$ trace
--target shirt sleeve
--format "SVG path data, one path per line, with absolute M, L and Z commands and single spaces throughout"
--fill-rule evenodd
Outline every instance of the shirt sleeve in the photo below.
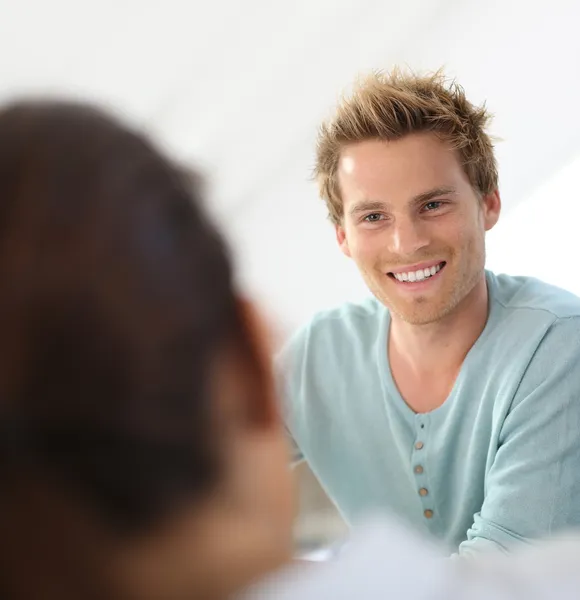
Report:
M 485 496 L 481 511 L 475 515 L 473 524 L 467 533 L 467 540 L 459 546 L 459 555 L 467 555 L 486 549 L 510 550 L 520 544 L 580 526 L 580 316 L 556 320 L 539 345 L 523 377 L 501 429 L 498 449 L 486 479 Z

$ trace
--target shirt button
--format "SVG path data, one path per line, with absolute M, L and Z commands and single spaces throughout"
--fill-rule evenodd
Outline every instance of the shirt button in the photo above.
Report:
M 419 490 L 419 494 L 423 497 L 427 496 L 428 494 L 428 490 L 426 488 L 422 488 Z
M 421 450 L 424 446 L 423 442 L 418 442 L 415 444 L 415 448 L 418 450 Z
M 417 465 L 414 470 L 416 474 L 422 474 L 424 472 L 424 468 L 420 465 Z
M 433 517 L 433 511 L 429 509 L 428 509 L 424 511 L 424 514 L 425 518 L 430 519 Z

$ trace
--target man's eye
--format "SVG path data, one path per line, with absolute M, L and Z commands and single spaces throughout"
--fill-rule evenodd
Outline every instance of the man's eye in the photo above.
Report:
M 428 203 L 424 205 L 425 210 L 430 211 L 436 210 L 437 209 L 441 207 L 442 203 L 441 201 L 433 201 Z
M 380 220 L 381 219 L 381 215 L 378 213 L 373 213 L 369 215 L 367 215 L 364 219 L 365 221 L 370 222 L 376 222 Z

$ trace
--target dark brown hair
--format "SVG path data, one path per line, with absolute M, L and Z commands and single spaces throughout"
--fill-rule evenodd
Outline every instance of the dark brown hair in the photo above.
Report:
M 159 153 L 149 140 L 97 109 L 78 104 L 58 102 L 19 102 L 0 111 L 0 403 L 0 479 L 3 488 L 11 483 L 1 477 L 22 467 L 39 468 L 73 484 L 114 528 L 138 531 L 183 500 L 206 491 L 218 474 L 217 452 L 212 443 L 208 370 L 217 349 L 239 324 L 228 255 L 221 239 L 200 206 L 200 185 Z

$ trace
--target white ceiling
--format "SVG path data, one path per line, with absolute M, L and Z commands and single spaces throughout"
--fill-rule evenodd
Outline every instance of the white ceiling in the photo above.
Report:
M 214 182 L 210 209 L 230 237 L 240 270 L 241 282 L 263 300 L 285 328 L 293 328 L 315 310 L 366 294 L 354 268 L 337 251 L 323 208 L 309 179 L 316 126 L 358 71 L 402 63 L 419 70 L 443 67 L 463 85 L 473 101 L 485 101 L 496 116 L 494 132 L 504 140 L 498 147 L 504 203 L 509 208 L 528 197 L 560 167 L 580 152 L 580 81 L 577 64 L 580 53 L 580 6 L 576 0 L 486 0 L 294 0 L 290 3 L 271 0 L 178 0 L 102 0 L 95 2 L 64 0 L 0 0 L 0 92 L 2 99 L 33 92 L 82 96 L 110 105 L 157 135 L 177 157 L 199 163 Z

